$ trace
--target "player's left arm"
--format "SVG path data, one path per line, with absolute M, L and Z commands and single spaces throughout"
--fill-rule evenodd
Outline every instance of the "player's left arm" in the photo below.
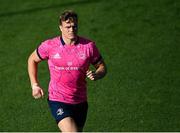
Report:
M 107 71 L 107 68 L 105 63 L 103 59 L 101 59 L 98 63 L 94 64 L 94 66 L 96 70 L 94 71 L 88 70 L 86 74 L 89 79 L 94 80 L 94 81 L 102 78 L 106 75 Z

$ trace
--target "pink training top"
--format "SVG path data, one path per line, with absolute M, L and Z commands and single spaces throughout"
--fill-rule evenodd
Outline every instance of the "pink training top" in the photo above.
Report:
M 74 104 L 80 103 L 86 101 L 87 101 L 86 79 L 86 72 L 91 64 L 95 64 L 99 62 L 102 58 L 94 42 L 91 41 L 81 37 L 78 37 L 78 40 L 75 45 L 66 45 L 63 40 L 62 37 L 59 36 L 54 38 L 46 40 L 47 41 L 42 42 L 40 46 L 36 50 L 38 55 L 40 59 L 44 60 L 47 59 L 50 72 L 50 77 L 49 90 L 48 88 L 49 94 L 49 100 L 57 101 Z

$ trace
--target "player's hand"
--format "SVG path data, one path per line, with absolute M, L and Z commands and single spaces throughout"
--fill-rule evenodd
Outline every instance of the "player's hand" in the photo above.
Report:
M 33 84 L 32 87 L 32 95 L 35 99 L 42 98 L 44 95 L 43 89 L 37 84 Z
M 89 79 L 94 81 L 98 79 L 97 75 L 94 71 L 88 70 L 86 73 L 86 75 Z

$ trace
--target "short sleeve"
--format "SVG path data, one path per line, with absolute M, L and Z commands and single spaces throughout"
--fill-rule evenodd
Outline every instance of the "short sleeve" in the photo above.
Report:
M 49 53 L 48 55 L 49 51 L 48 52 L 49 48 L 48 41 L 45 41 L 41 43 L 36 50 L 37 54 L 41 60 L 45 60 L 49 58 Z
M 98 49 L 95 44 L 96 43 L 91 43 L 91 49 L 90 47 L 91 52 L 90 50 L 91 55 L 90 58 L 90 63 L 93 65 L 97 64 L 102 58 L 102 57 Z

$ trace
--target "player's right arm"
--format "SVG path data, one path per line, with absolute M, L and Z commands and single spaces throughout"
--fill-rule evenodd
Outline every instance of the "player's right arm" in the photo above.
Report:
M 38 67 L 38 63 L 42 61 L 38 56 L 36 50 L 29 56 L 28 61 L 28 72 L 31 84 L 32 90 L 32 95 L 35 99 L 43 97 L 44 93 L 43 90 L 39 85 L 39 83 L 37 77 Z

